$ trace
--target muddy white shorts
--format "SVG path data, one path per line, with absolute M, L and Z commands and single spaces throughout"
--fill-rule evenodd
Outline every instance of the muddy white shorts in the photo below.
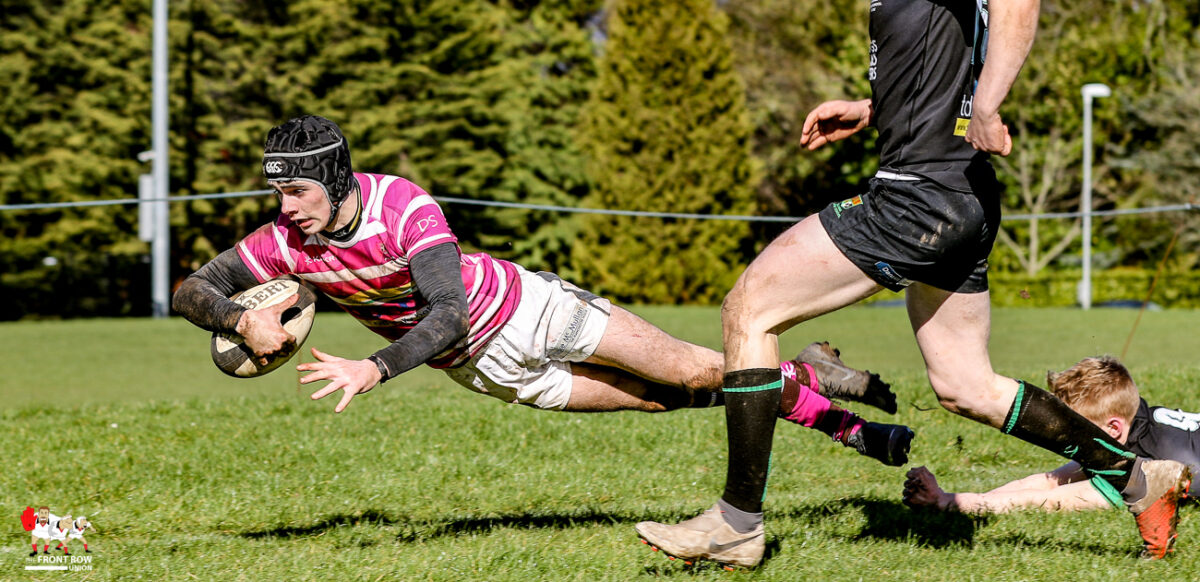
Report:
M 609 301 L 577 287 L 548 272 L 532 273 L 520 268 L 522 292 L 518 307 L 511 318 L 483 349 L 462 366 L 443 370 L 455 381 L 471 390 L 510 402 L 546 409 L 562 409 L 569 403 L 572 383 L 571 362 L 583 361 L 593 354 L 605 332 L 611 310 Z

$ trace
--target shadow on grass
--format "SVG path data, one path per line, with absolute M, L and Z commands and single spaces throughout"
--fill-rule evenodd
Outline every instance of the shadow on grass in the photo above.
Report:
M 368 510 L 360 514 L 340 514 L 323 519 L 307 526 L 280 526 L 256 531 L 236 532 L 239 536 L 251 539 L 286 538 L 317 536 L 339 527 L 364 525 L 387 526 L 407 524 L 407 520 L 396 520 L 377 510 Z
M 239 536 L 251 539 L 286 538 L 318 536 L 340 527 L 365 525 L 379 527 L 393 527 L 401 530 L 397 535 L 398 541 L 407 542 L 424 541 L 446 536 L 456 536 L 461 534 L 484 533 L 497 529 L 511 528 L 520 529 L 562 529 L 584 525 L 633 523 L 633 518 L 622 515 L 592 511 L 566 514 L 533 514 L 529 513 L 490 517 L 465 517 L 448 521 L 416 521 L 401 517 L 393 517 L 376 510 L 367 510 L 360 514 L 341 514 L 325 518 L 307 526 L 282 526 L 253 531 L 239 532 Z
M 860 511 L 867 523 L 859 532 L 846 538 L 851 541 L 870 539 L 905 543 L 936 549 L 970 547 L 975 544 L 975 535 L 978 530 L 987 526 L 991 520 L 989 516 L 949 513 L 926 509 L 912 509 L 897 501 L 866 497 L 843 498 L 840 503 L 803 506 L 779 515 L 815 524 L 850 511 Z M 1065 540 L 1057 537 L 1037 537 L 1021 534 L 989 538 L 988 544 L 1000 546 L 1007 545 L 1052 551 L 1061 550 L 1093 555 L 1136 556 L 1137 552 L 1108 545 Z
M 630 525 L 643 519 L 671 522 L 680 519 L 676 514 L 642 515 L 595 511 L 541 514 L 529 513 L 483 517 L 467 516 L 455 519 L 422 521 L 391 515 L 379 510 L 368 510 L 361 513 L 333 515 L 306 526 L 282 526 L 236 533 L 241 537 L 251 539 L 281 539 L 321 536 L 338 528 L 363 526 L 392 528 L 399 543 L 412 543 L 465 534 L 484 534 L 501 529 L 561 529 L 593 525 Z M 851 513 L 861 514 L 867 522 L 857 532 L 842 538 L 848 541 L 878 540 L 909 544 L 936 549 L 970 547 L 974 545 L 976 531 L 989 523 L 989 517 L 911 509 L 897 501 L 860 496 L 842 499 L 837 502 L 797 506 L 789 510 L 768 513 L 768 519 L 783 518 L 827 528 L 829 521 Z M 1058 539 L 1012 535 L 993 539 L 988 543 L 1047 549 L 1058 549 L 1091 554 L 1124 555 L 1127 551 L 1105 545 L 1076 543 Z M 716 566 L 704 563 L 683 570 L 664 558 L 662 564 L 645 568 L 648 574 L 679 574 L 693 571 L 697 573 Z M 764 563 L 780 552 L 787 539 L 768 535 Z M 637 538 L 630 529 L 631 542 Z
M 361 513 L 334 515 L 305 526 L 281 526 L 237 533 L 241 537 L 253 539 L 287 538 L 319 536 L 341 527 L 367 526 L 397 528 L 397 541 L 408 543 L 464 534 L 486 533 L 499 529 L 561 529 L 591 525 L 630 525 L 643 519 L 671 522 L 680 518 L 676 515 L 650 516 L 632 516 L 627 514 L 593 511 L 553 514 L 528 513 L 483 517 L 463 517 L 449 520 L 419 521 L 390 515 L 380 510 L 368 510 Z M 850 511 L 862 512 L 868 523 L 850 540 L 875 539 L 898 541 L 914 541 L 920 545 L 938 548 L 971 544 L 978 524 L 986 522 L 985 518 L 935 512 L 913 511 L 897 502 L 864 497 L 847 498 L 839 503 L 801 506 L 774 515 L 816 524 Z M 768 536 L 767 559 L 779 550 L 780 542 Z
M 849 497 L 835 504 L 828 503 L 802 506 L 778 515 L 815 524 L 848 512 L 861 512 L 868 522 L 858 533 L 849 537 L 853 541 L 870 539 L 899 542 L 907 542 L 926 547 L 941 548 L 972 545 L 977 527 L 987 524 L 987 517 L 911 509 L 897 501 L 866 497 Z
M 1024 534 L 1012 534 L 994 539 L 994 545 L 1008 545 L 1032 549 L 1050 551 L 1066 551 L 1089 555 L 1123 557 L 1137 559 L 1141 551 L 1141 546 L 1120 547 L 1093 543 L 1082 543 L 1075 541 L 1065 541 L 1060 538 L 1048 537 L 1034 537 Z

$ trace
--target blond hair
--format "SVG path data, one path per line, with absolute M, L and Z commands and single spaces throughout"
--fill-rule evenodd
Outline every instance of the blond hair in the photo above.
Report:
M 1047 372 L 1047 382 L 1054 395 L 1090 421 L 1099 425 L 1115 416 L 1131 422 L 1140 404 L 1139 392 L 1128 371 L 1117 359 L 1110 356 L 1085 358 L 1066 370 L 1057 373 Z

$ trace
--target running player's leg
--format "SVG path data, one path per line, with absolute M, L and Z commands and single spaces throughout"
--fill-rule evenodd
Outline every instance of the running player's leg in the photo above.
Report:
M 841 254 L 829 237 L 817 216 L 810 216 L 773 241 L 746 269 L 724 301 L 722 309 L 723 341 L 725 356 L 724 390 L 730 455 L 723 503 L 753 517 L 734 529 L 744 529 L 748 523 L 758 521 L 765 491 L 774 425 L 774 412 L 781 400 L 778 335 L 803 321 L 856 302 L 878 291 L 881 287 Z
M 686 407 L 708 407 L 725 403 L 721 388 L 722 355 L 716 351 L 680 340 L 624 309 L 613 305 L 604 335 L 592 356 L 571 366 L 572 385 L 566 411 L 597 412 L 624 410 L 659 412 Z M 904 426 L 868 422 L 851 412 L 834 405 L 818 391 L 818 382 L 812 366 L 802 362 L 799 367 L 791 368 L 783 375 L 785 380 L 778 415 L 790 422 L 818 430 L 844 445 L 886 464 L 899 465 L 905 463 L 912 432 Z
M 929 381 L 942 406 L 951 412 L 999 428 L 1004 420 L 1017 390 L 1017 381 L 995 374 L 987 351 L 990 331 L 990 305 L 988 292 L 970 294 L 950 292 L 915 282 L 906 290 L 906 304 L 916 340 L 924 358 Z
M 908 310 L 917 341 L 926 362 L 930 383 L 944 407 L 1079 463 L 1092 478 L 1093 485 L 1114 505 L 1124 501 L 1135 514 L 1145 545 L 1144 557 L 1161 558 L 1172 550 L 1178 516 L 1176 506 L 1179 495 L 1186 491 L 1190 474 L 1182 464 L 1169 461 L 1147 461 L 1139 458 L 1117 441 L 1042 388 L 1001 376 L 993 372 L 986 349 L 990 327 L 990 309 L 988 293 L 953 293 L 917 283 L 907 291 Z
M 765 491 L 776 412 L 780 405 L 782 385 L 777 335 L 803 321 L 853 303 L 878 291 L 881 287 L 841 254 L 815 215 L 794 226 L 770 244 L 747 268 L 726 298 L 722 310 L 725 362 L 724 385 L 729 453 L 725 492 L 715 506 L 700 516 L 674 526 L 644 521 L 635 528 L 645 541 L 683 559 L 705 558 L 741 566 L 755 566 L 761 559 L 764 547 L 761 510 Z
M 1021 382 L 995 374 L 991 366 L 987 351 L 990 322 L 989 298 L 987 292 L 971 294 L 954 293 L 917 283 L 910 287 L 907 294 L 908 309 L 916 338 L 926 363 L 930 382 L 942 405 L 950 411 L 994 427 L 1078 462 L 1086 469 L 1120 470 L 1121 475 L 1112 474 L 1108 480 L 1119 488 L 1125 485 L 1133 458 L 1122 445 L 1053 396 L 1027 382 Z

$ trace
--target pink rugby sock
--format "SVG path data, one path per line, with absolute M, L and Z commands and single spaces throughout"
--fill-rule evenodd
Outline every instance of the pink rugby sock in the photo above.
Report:
M 815 375 L 810 365 L 802 363 L 812 381 L 812 386 L 805 386 L 798 381 L 795 366 L 780 366 L 786 378 L 808 389 L 799 390 L 796 402 L 791 412 L 784 417 L 787 420 L 810 428 L 816 426 L 830 409 L 831 404 L 830 400 L 819 394 L 814 388 L 816 384 Z M 782 364 L 791 364 L 791 362 L 785 362 Z
M 847 410 L 831 411 L 832 404 L 830 400 L 819 393 L 817 374 L 810 364 L 801 362 L 811 382 L 807 385 L 799 382 L 795 366 L 791 361 L 781 363 L 781 369 L 786 381 L 790 380 L 798 385 L 803 386 L 807 390 L 799 390 L 796 403 L 791 412 L 784 417 L 787 420 L 806 427 L 815 428 L 827 434 L 837 441 L 845 443 L 845 439 L 859 431 L 863 425 L 863 420 L 855 414 Z

